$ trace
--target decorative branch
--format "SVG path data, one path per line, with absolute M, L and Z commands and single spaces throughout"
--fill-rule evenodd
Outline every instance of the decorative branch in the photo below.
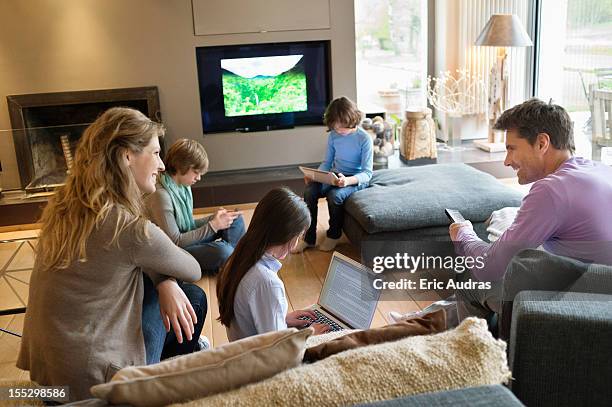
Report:
M 481 113 L 487 111 L 486 102 L 487 89 L 485 83 L 479 76 L 471 74 L 467 69 L 457 69 L 453 76 L 450 71 L 441 71 L 438 77 L 434 77 L 428 76 L 427 83 L 427 96 L 430 103 L 438 110 L 453 116 L 458 116 Z

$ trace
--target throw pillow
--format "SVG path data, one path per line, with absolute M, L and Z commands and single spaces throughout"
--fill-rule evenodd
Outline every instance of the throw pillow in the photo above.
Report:
M 148 366 L 128 367 L 117 372 L 110 382 L 91 387 L 91 392 L 94 396 L 104 399 L 113 404 L 131 404 L 135 406 L 162 406 L 170 403 L 196 399 L 232 389 L 268 378 L 280 372 L 300 364 L 303 357 L 306 340 L 313 332 L 312 327 L 299 331 L 292 327 L 291 329 L 249 337 L 211 350 L 197 352 Z
M 507 207 L 493 212 L 487 221 L 488 226 L 486 230 L 489 233 L 488 238 L 491 243 L 499 239 L 500 236 L 511 226 L 514 221 L 518 212 L 519 208 L 515 207 Z
M 503 383 L 511 378 L 506 359 L 506 344 L 502 341 L 494 339 L 488 330 L 485 319 L 467 318 L 456 329 L 433 335 L 415 336 L 397 341 L 362 347 L 337 354 L 316 363 L 308 364 L 288 370 L 259 383 L 255 383 L 236 390 L 193 401 L 184 405 L 191 407 L 215 406 L 285 405 L 294 407 L 303 406 L 337 406 L 392 399 L 414 394 L 467 387 Z
M 359 332 L 359 329 L 344 329 L 340 331 L 332 331 L 327 333 L 316 335 L 310 336 L 306 342 L 306 348 L 314 347 L 327 342 L 354 332 Z
M 406 337 L 418 335 L 424 335 L 441 332 L 446 329 L 446 324 L 445 311 L 441 309 L 419 317 L 414 318 L 394 324 L 351 333 L 313 347 L 307 348 L 304 357 L 304 362 L 314 362 L 344 351 L 370 345 L 399 340 Z

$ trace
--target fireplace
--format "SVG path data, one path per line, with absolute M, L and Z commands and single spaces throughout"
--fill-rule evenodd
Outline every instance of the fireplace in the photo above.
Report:
M 161 122 L 161 117 L 157 87 L 130 88 L 18 95 L 7 96 L 10 119 L 11 123 L 21 186 L 28 193 L 52 189 L 56 186 L 64 183 L 65 178 L 71 166 L 73 153 L 84 129 L 108 108 L 119 106 L 129 107 L 139 110 L 153 120 Z

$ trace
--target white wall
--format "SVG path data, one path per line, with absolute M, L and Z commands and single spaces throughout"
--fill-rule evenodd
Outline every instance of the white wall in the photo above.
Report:
M 356 99 L 354 20 L 353 0 L 330 0 L 331 29 L 224 35 L 194 36 L 192 6 L 190 0 L 2 0 L 0 4 L 0 130 L 10 128 L 6 95 L 158 85 L 163 120 L 168 129 L 168 142 L 184 137 L 197 139 L 205 145 L 211 159 L 211 171 L 262 167 L 320 161 L 325 151 L 326 134 L 322 126 L 299 127 L 295 129 L 253 133 L 225 133 L 202 136 L 195 52 L 196 46 L 315 40 L 331 40 L 333 97 L 341 95 Z M 0 158 L 4 172 L 3 188 L 17 188 L 19 183 L 12 136 L 0 133 Z M 230 11 L 226 18 L 235 18 Z

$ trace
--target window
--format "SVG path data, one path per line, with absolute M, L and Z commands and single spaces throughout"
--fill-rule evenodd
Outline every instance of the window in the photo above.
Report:
M 546 100 L 552 99 L 567 109 L 574 122 L 574 126 L 577 155 L 591 158 L 591 146 L 590 141 L 592 129 L 590 98 L 590 88 L 612 89 L 612 0 L 542 0 L 541 4 L 537 85 L 536 90 L 537 97 Z
M 357 102 L 361 110 L 368 112 L 377 112 L 384 110 L 391 114 L 400 114 L 408 106 L 426 106 L 425 92 L 427 69 L 427 0 L 355 0 L 356 48 L 357 94 Z

